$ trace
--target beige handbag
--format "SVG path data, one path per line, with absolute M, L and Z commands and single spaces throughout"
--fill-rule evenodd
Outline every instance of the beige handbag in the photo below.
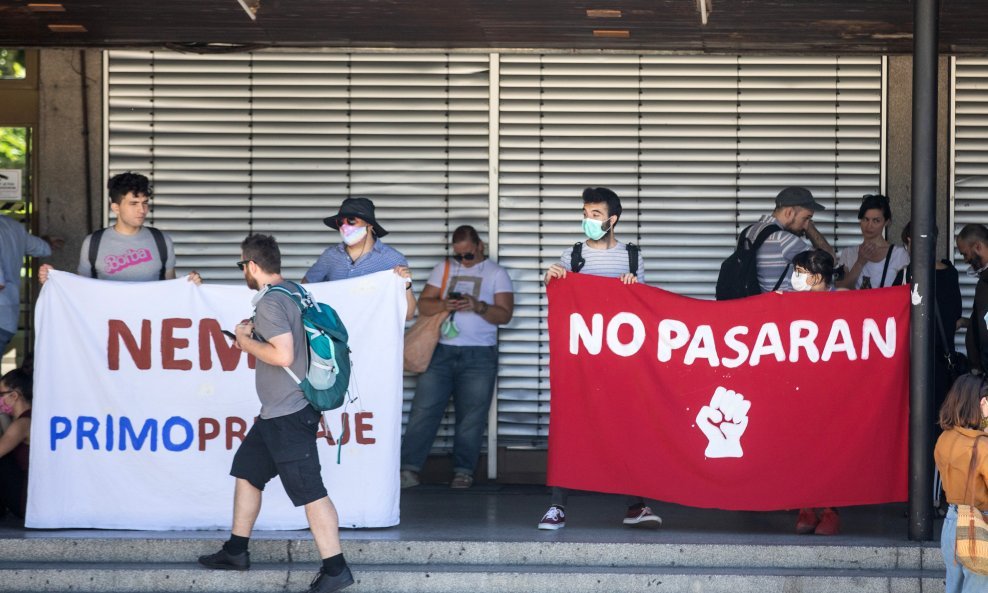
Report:
M 975 438 L 969 470 L 968 481 L 965 491 L 965 504 L 957 504 L 957 514 L 958 512 L 955 542 L 955 557 L 959 563 L 973 572 L 983 575 L 988 575 L 988 525 L 981 510 L 973 506 L 974 498 L 974 484 L 978 462 L 978 440 L 986 435 L 981 435 Z
M 418 374 L 424 372 L 428 367 L 440 337 L 440 327 L 449 315 L 449 312 L 444 310 L 434 315 L 420 315 L 413 325 L 405 332 L 404 339 L 403 367 L 406 372 Z M 450 263 L 447 258 L 445 265 L 439 295 L 443 298 L 449 274 Z

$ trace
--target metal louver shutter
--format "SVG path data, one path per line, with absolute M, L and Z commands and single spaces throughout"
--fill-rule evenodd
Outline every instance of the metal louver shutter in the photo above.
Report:
M 487 237 L 489 214 L 489 54 L 268 52 L 199 56 L 162 51 L 110 51 L 108 59 L 108 176 L 130 169 L 150 175 L 154 188 L 151 222 L 175 239 L 179 275 L 196 268 L 207 282 L 243 282 L 234 264 L 239 258 L 239 244 L 250 231 L 274 234 L 282 246 L 284 276 L 298 280 L 326 247 L 341 241 L 337 233 L 322 224 L 349 194 L 373 199 L 377 218 L 390 233 L 383 241 L 402 252 L 410 261 L 416 294 L 420 294 L 431 268 L 445 256 L 449 233 L 459 224 L 471 224 Z M 405 380 L 405 412 L 409 407 L 415 378 Z M 447 420 L 440 435 L 452 433 Z
M 108 101 L 109 176 L 128 169 L 148 173 L 154 184 L 152 224 L 174 236 L 180 271 L 197 269 L 210 281 L 241 281 L 241 274 L 234 266 L 242 238 L 250 232 L 272 233 L 282 242 L 285 277 L 300 278 L 325 247 L 340 240 L 323 222 L 348 194 L 374 199 L 378 218 L 391 234 L 384 240 L 409 258 L 420 291 L 427 271 L 445 254 L 447 224 L 473 224 L 482 232 L 487 232 L 489 56 L 482 54 L 357 54 L 265 52 L 203 56 L 161 51 L 113 51 L 109 52 Z
M 963 273 L 970 268 L 953 246 L 956 234 L 966 223 L 988 224 L 988 59 L 982 58 L 957 57 L 952 59 L 952 94 L 951 165 L 952 181 L 950 189 L 952 201 L 950 233 L 952 259 L 959 272 L 964 315 L 969 316 L 973 307 L 974 291 L 978 280 Z M 956 344 L 961 352 L 965 351 L 964 332 L 957 332 Z
M 544 55 L 502 55 L 500 60 L 499 229 L 499 262 L 512 271 L 516 296 L 515 320 L 500 333 L 498 436 L 500 444 L 544 447 L 548 431 L 549 395 L 546 301 L 540 277 L 565 249 L 580 239 L 581 190 L 587 186 L 609 186 L 621 196 L 624 212 L 616 231 L 620 240 L 638 242 L 645 258 L 647 283 L 693 297 L 712 298 L 719 262 L 731 252 L 738 231 L 772 209 L 775 194 L 786 185 L 804 185 L 831 209 L 816 216 L 819 228 L 837 248 L 855 243 L 860 236 L 855 214 L 861 195 L 883 189 L 883 58 L 807 57 L 711 57 L 636 55 Z

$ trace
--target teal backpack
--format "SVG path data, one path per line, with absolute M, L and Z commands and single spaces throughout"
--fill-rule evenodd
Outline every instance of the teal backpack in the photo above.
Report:
M 271 286 L 269 290 L 289 295 L 299 308 L 307 345 L 307 370 L 304 378 L 300 379 L 288 366 L 284 368 L 300 388 L 312 407 L 321 412 L 336 409 L 343 405 L 349 386 L 351 371 L 350 351 L 348 347 L 348 332 L 334 309 L 327 304 L 315 302 L 309 293 L 296 283 L 291 282 L 299 291 L 293 292 L 281 286 Z

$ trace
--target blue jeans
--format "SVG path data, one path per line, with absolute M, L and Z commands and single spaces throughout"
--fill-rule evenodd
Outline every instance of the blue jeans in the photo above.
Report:
M 419 377 L 402 445 L 401 470 L 420 471 L 431 449 L 449 399 L 453 397 L 455 416 L 455 435 L 453 449 L 453 473 L 473 474 L 478 459 L 497 372 L 497 346 L 460 347 L 438 344 L 427 370 Z
M 954 554 L 957 520 L 957 505 L 950 504 L 944 521 L 940 545 L 946 567 L 946 593 L 982 593 L 988 590 L 988 576 L 982 575 L 972 572 L 955 561 Z

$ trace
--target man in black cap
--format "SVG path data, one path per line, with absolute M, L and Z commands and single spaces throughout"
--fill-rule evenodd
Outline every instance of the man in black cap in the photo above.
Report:
M 763 216 L 757 222 L 748 228 L 746 237 L 753 242 L 760 232 L 769 225 L 776 225 L 780 230 L 768 236 L 758 252 L 756 258 L 759 284 L 763 292 L 778 290 L 787 291 L 792 289 L 790 281 L 792 259 L 797 255 L 812 248 L 822 249 L 834 256 L 833 249 L 812 223 L 813 213 L 825 210 L 825 206 L 816 202 L 809 190 L 802 187 L 787 187 L 778 194 L 775 201 L 776 206 L 772 214 Z M 800 238 L 804 237 L 812 243 L 812 247 Z
M 406 292 L 408 305 L 407 320 L 414 316 L 416 301 L 411 289 L 411 276 L 406 258 L 399 252 L 380 240 L 388 232 L 376 221 L 373 201 L 360 197 L 348 197 L 343 201 L 337 214 L 324 219 L 324 224 L 340 233 L 341 243 L 327 248 L 305 274 L 303 284 L 352 278 L 387 270 L 392 270 L 407 281 Z

